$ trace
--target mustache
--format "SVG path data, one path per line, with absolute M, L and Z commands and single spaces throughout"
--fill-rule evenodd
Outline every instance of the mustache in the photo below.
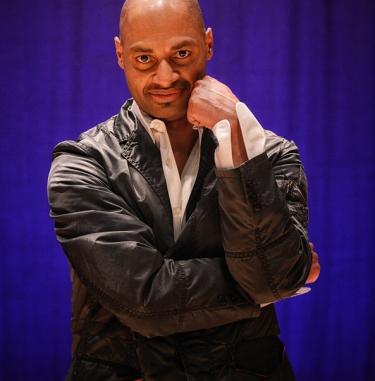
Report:
M 187 90 L 191 91 L 193 89 L 192 88 L 191 84 L 187 81 L 180 79 L 178 80 L 167 87 L 165 87 L 155 84 L 151 85 L 148 87 L 146 89 L 147 93 L 148 91 L 159 90 L 167 90 L 171 89 L 182 90 Z

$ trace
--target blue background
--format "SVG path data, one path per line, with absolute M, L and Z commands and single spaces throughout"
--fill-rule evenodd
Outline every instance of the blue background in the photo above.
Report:
M 278 304 L 283 336 L 299 380 L 307 381 L 375 379 L 375 343 L 374 282 L 375 256 L 373 252 L 374 227 L 375 41 L 375 2 L 370 0 L 201 0 L 208 25 L 213 27 L 215 38 L 215 55 L 207 72 L 231 87 L 240 99 L 247 103 L 264 127 L 296 141 L 299 146 L 309 180 L 310 236 L 320 256 L 323 274 L 311 294 Z M 0 85 L 1 214 L 0 267 L 0 379 L 5 381 L 30 380 L 62 380 L 68 367 L 70 354 L 70 282 L 67 262 L 55 239 L 46 198 L 46 185 L 52 147 L 60 140 L 76 138 L 80 132 L 116 113 L 128 95 L 121 70 L 117 67 L 113 46 L 121 0 L 33 0 L 2 0 L 0 7 L 1 70 Z

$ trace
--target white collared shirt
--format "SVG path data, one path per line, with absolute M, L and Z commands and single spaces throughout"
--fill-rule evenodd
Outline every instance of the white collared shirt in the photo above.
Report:
M 131 109 L 147 131 L 155 144 L 159 148 L 173 216 L 174 238 L 176 242 L 186 222 L 186 207 L 198 173 L 200 158 L 200 150 L 203 128 L 198 128 L 199 137 L 192 150 L 180 176 L 171 145 L 165 123 L 158 119 L 153 119 L 142 111 L 134 100 Z M 245 144 L 248 160 L 264 152 L 265 140 L 265 134 L 263 129 L 255 117 L 244 103 L 238 102 L 236 105 L 236 110 Z M 217 168 L 224 169 L 230 169 L 234 168 L 232 157 L 231 136 L 231 126 L 227 120 L 221 120 L 212 129 L 218 141 L 218 146 L 215 151 L 215 164 Z

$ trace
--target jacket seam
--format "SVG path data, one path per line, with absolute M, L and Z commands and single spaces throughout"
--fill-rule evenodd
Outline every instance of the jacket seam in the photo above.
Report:
M 259 229 L 255 229 L 255 236 L 256 248 L 250 252 L 246 251 L 242 252 L 231 252 L 225 251 L 225 254 L 229 257 L 237 259 L 244 261 L 248 259 L 252 256 L 254 256 L 258 258 L 261 264 L 263 270 L 264 276 L 270 289 L 272 293 L 276 299 L 281 299 L 281 296 L 278 291 L 272 273 L 267 256 L 266 257 L 265 252 L 280 244 L 288 239 L 288 236 L 283 236 L 268 245 L 263 246 L 258 243 L 260 240 L 260 234 Z
M 233 251 L 229 250 L 225 250 L 225 254 L 230 257 L 237 258 L 247 258 L 255 255 L 256 256 L 259 251 L 260 250 L 267 251 L 277 246 L 287 240 L 289 238 L 285 235 L 284 235 L 279 238 L 266 245 L 262 245 L 258 243 L 257 242 L 257 237 L 255 240 L 256 244 L 256 248 L 249 250 Z M 255 229 L 258 230 L 255 234 L 259 236 L 259 230 L 260 229 Z
M 200 306 L 194 307 L 184 310 L 172 309 L 161 312 L 138 312 L 133 309 L 126 307 L 107 294 L 99 287 L 95 286 L 83 275 L 78 267 L 75 267 L 77 275 L 82 279 L 83 283 L 87 285 L 88 288 L 94 291 L 104 300 L 108 302 L 112 307 L 117 307 L 117 311 L 128 314 L 129 316 L 134 317 L 141 319 L 155 318 L 162 317 L 168 317 L 178 315 L 183 315 L 188 312 L 192 312 L 208 310 L 219 310 L 224 307 L 219 305 L 207 308 L 203 308 Z M 242 305 L 243 303 L 233 304 L 233 306 Z M 180 317 L 183 319 L 183 316 Z

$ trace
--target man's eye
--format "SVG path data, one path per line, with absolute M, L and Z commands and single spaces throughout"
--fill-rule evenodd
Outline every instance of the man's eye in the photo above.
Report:
M 137 57 L 136 56 L 136 60 L 139 62 L 144 64 L 152 62 L 151 61 L 151 57 L 147 55 L 141 55 Z
M 180 59 L 183 59 L 188 57 L 189 55 L 190 57 L 191 52 L 187 50 L 180 50 L 176 53 L 176 57 Z

